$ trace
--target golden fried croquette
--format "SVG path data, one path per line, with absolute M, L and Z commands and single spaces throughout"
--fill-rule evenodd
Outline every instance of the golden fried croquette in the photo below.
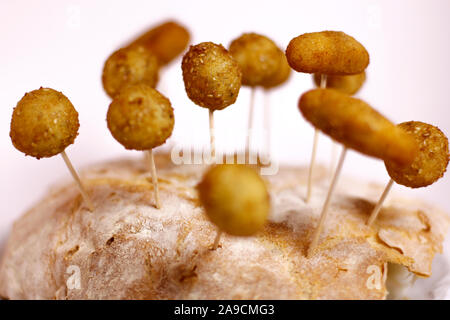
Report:
M 302 95 L 299 101 L 299 108 L 304 117 L 314 126 L 345 146 L 356 150 L 367 155 L 395 162 L 403 165 L 410 164 L 414 158 L 417 150 L 417 146 L 413 138 L 392 123 L 362 100 L 357 99 L 333 89 L 315 89 L 307 92 Z
M 187 29 L 176 22 L 172 21 L 168 21 L 158 26 L 151 29 L 139 37 L 131 43 L 131 46 L 137 45 L 141 45 L 156 55 L 161 65 L 169 63 L 185 50 L 190 40 L 190 35 Z
M 329 31 L 322 31 L 324 32 L 306 33 L 291 40 L 286 50 L 286 55 L 289 65 L 295 70 L 299 72 L 310 73 L 321 73 L 329 75 L 347 75 L 360 73 L 364 71 L 369 63 L 369 55 L 363 45 L 362 45 L 352 37 L 343 32 Z
M 27 155 L 35 157 L 38 159 L 45 157 L 51 157 L 64 151 L 69 145 L 73 143 L 78 133 L 79 125 L 78 114 L 69 99 L 60 92 L 49 88 L 42 88 L 26 93 L 14 109 L 11 122 L 10 135 L 13 145 L 20 151 Z
M 242 165 L 236 165 L 226 164 L 212 167 L 204 176 L 198 187 L 200 201 L 204 207 L 207 215 L 212 222 L 217 225 L 219 229 L 229 234 L 239 236 L 248 236 L 252 235 L 261 229 L 265 223 L 270 210 L 270 201 L 268 192 L 265 183 L 256 171 L 249 167 Z
M 346 94 L 353 95 L 358 92 L 360 88 L 361 88 L 365 81 L 366 77 L 365 70 L 364 72 L 352 75 L 327 75 L 326 87 L 328 88 L 335 89 L 341 92 Z M 313 77 L 316 87 L 320 87 L 321 78 L 321 74 L 315 73 Z
M 184 55 L 182 63 L 182 70 L 186 93 L 191 100 L 198 105 L 213 110 L 220 110 L 232 104 L 236 101 L 240 88 L 242 75 L 241 71 L 237 63 L 224 47 L 210 42 L 204 42 L 190 47 L 188 52 Z
M 289 78 L 292 70 L 287 61 L 287 59 L 283 51 L 279 49 L 278 48 L 278 53 L 281 61 L 280 65 L 276 73 L 271 77 L 270 77 L 263 82 L 262 85 L 265 89 L 269 89 L 274 88 L 286 82 Z
M 403 167 L 390 161 L 385 161 L 385 165 L 389 175 L 396 182 L 402 185 L 413 188 L 425 187 L 433 183 L 444 175 L 449 161 L 449 153 L 448 140 L 444 133 L 435 126 L 421 122 L 415 121 L 401 123 L 397 126 L 412 136 L 415 140 L 418 146 L 418 151 L 412 163 Z
M 112 98 L 125 86 L 142 82 L 152 87 L 156 86 L 158 80 L 159 66 L 156 56 L 141 46 L 134 46 L 120 49 L 115 52 L 106 60 L 103 71 L 102 78 L 103 86 L 108 95 Z
M 259 86 L 270 79 L 273 78 L 280 68 L 282 61 L 279 54 L 278 48 L 274 42 L 265 36 L 253 33 L 246 33 L 231 42 L 229 49 L 230 54 L 234 57 L 242 71 L 242 84 L 249 86 Z
M 174 125 L 174 114 L 170 101 L 156 90 L 147 85 L 141 83 L 124 88 L 114 99 L 110 105 L 107 114 L 107 125 L 113 137 L 127 149 L 140 150 L 149 150 L 162 144 L 171 136 Z

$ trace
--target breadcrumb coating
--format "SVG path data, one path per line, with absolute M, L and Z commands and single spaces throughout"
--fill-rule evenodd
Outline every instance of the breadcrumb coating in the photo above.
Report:
M 103 87 L 108 95 L 113 98 L 118 94 L 123 87 L 142 82 L 154 88 L 157 84 L 159 75 L 159 66 L 157 57 L 142 46 L 130 46 L 132 47 L 123 48 L 116 51 L 106 60 L 103 71 L 102 78 Z
M 69 145 L 73 143 L 78 133 L 79 125 L 78 114 L 74 107 L 68 98 L 60 92 L 49 88 L 42 88 L 26 93 L 22 99 L 18 102 L 13 112 L 10 130 L 10 135 L 13 145 L 20 151 L 26 154 L 38 158 L 51 157 L 64 151 Z
M 353 95 L 357 93 L 360 89 L 364 83 L 366 79 L 366 74 L 364 70 L 362 73 L 351 75 L 327 75 L 326 87 L 328 88 L 335 89 L 341 92 L 346 94 Z M 321 77 L 321 73 L 315 73 L 313 76 L 314 82 L 317 87 L 320 87 Z
M 167 21 L 153 28 L 146 32 L 131 43 L 131 46 L 137 45 L 141 45 L 154 54 L 158 59 L 161 65 L 167 64 L 173 60 L 185 50 L 190 40 L 190 35 L 187 29 L 175 21 Z
M 242 165 L 232 165 L 226 164 L 212 167 L 204 176 L 198 187 L 200 201 L 204 207 L 207 215 L 212 222 L 218 226 L 220 230 L 224 231 L 229 234 L 239 236 L 250 236 L 261 230 L 266 222 L 270 209 L 270 201 L 268 192 L 265 183 L 256 171 L 249 167 Z
M 302 95 L 299 101 L 299 109 L 303 115 L 311 124 L 347 147 L 358 151 L 369 156 L 391 161 L 404 165 L 410 164 L 413 160 L 417 150 L 417 146 L 413 138 L 392 123 L 369 105 L 363 101 L 352 97 L 333 89 L 315 89 L 307 92 Z
M 242 72 L 242 84 L 249 86 L 261 86 L 264 82 L 268 81 L 276 75 L 281 66 L 282 60 L 279 54 L 278 48 L 274 42 L 265 36 L 254 33 L 245 33 L 233 41 L 232 41 L 229 47 L 229 52 L 237 62 Z
M 156 90 L 144 84 L 137 84 L 123 89 L 114 99 L 109 107 L 107 115 L 107 125 L 113 137 L 127 149 L 140 150 L 149 150 L 162 144 L 171 136 L 174 125 L 174 114 L 170 101 Z
M 413 137 L 419 147 L 419 149 L 412 163 L 406 166 L 401 166 L 395 163 L 389 161 L 385 161 L 385 165 L 389 175 L 396 182 L 402 185 L 412 188 L 424 187 L 433 183 L 443 176 L 448 165 L 449 159 L 449 151 L 448 140 L 444 133 L 438 128 L 429 124 L 417 121 L 410 121 L 396 125 L 400 128 L 405 131 Z
M 188 52 L 184 55 L 182 63 L 182 70 L 186 93 L 191 100 L 199 106 L 213 110 L 220 110 L 232 104 L 236 101 L 241 85 L 242 73 L 237 63 L 229 53 L 222 45 L 218 45 L 211 42 L 204 42 L 190 47 Z
M 321 31 L 323 32 L 306 33 L 291 40 L 286 50 L 286 55 L 289 65 L 295 70 L 299 72 L 310 73 L 321 73 L 329 75 L 347 75 L 360 73 L 364 71 L 369 63 L 369 55 L 364 46 L 352 37 L 343 32 L 331 31 Z

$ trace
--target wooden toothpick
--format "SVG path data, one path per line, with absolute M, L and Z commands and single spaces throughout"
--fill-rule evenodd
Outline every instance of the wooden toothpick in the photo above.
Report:
M 149 150 L 148 151 L 148 156 L 150 163 L 150 167 L 151 171 L 152 181 L 154 188 L 155 205 L 157 209 L 160 209 L 161 208 L 160 201 L 158 184 L 158 180 L 157 176 L 155 163 L 154 159 L 153 150 L 151 149 Z
M 310 258 L 316 247 L 327 216 L 329 207 L 331 202 L 331 199 L 335 189 L 345 159 L 347 148 L 344 146 L 336 169 L 330 186 L 328 192 L 327 197 L 323 206 L 318 225 L 314 232 L 313 239 L 308 250 L 307 256 Z
M 330 180 L 332 179 L 334 171 L 336 160 L 338 152 L 338 143 L 331 139 L 332 148 L 331 153 L 329 170 Z
M 270 95 L 268 90 L 264 90 L 264 119 L 265 139 L 266 141 L 265 146 L 266 144 L 265 149 L 270 160 L 271 156 L 271 124 Z
M 65 150 L 61 152 L 61 155 L 64 161 L 72 176 L 75 181 L 82 196 L 84 200 L 87 204 L 90 211 L 94 211 L 94 206 L 90 198 L 87 193 L 85 188 L 80 179 L 77 173 L 67 155 L 65 151 Z
M 247 137 L 245 149 L 248 154 L 250 159 L 250 146 L 252 127 L 254 110 L 254 106 L 255 92 L 256 91 L 255 87 L 251 87 L 250 102 L 249 106 L 248 125 Z
M 367 225 L 370 227 L 377 217 L 386 198 L 391 189 L 394 182 L 393 179 L 390 179 L 381 196 L 375 207 L 372 212 L 367 222 Z
M 312 195 L 312 179 L 313 171 L 315 163 L 316 151 L 318 142 L 319 130 L 315 127 L 314 133 L 313 144 L 313 148 L 312 150 L 310 164 L 308 173 L 307 190 L 306 202 L 307 204 L 310 200 Z
M 321 74 L 320 88 L 323 89 L 325 89 L 327 85 L 327 75 L 325 74 Z
M 215 159 L 215 145 L 214 120 L 214 110 L 209 109 L 209 118 L 210 136 L 211 159 Z
M 319 131 L 316 127 L 314 133 L 313 145 L 310 164 L 309 168 L 308 177 L 307 189 L 306 204 L 310 201 L 312 193 L 312 178 L 314 169 L 316 154 L 317 147 L 318 143 L 318 139 Z M 321 77 L 320 88 L 326 88 L 327 76 L 328 75 L 321 74 Z
M 218 229 L 217 232 L 213 245 L 213 248 L 211 249 L 215 250 L 217 249 L 220 242 L 221 237 L 222 233 L 222 231 Z

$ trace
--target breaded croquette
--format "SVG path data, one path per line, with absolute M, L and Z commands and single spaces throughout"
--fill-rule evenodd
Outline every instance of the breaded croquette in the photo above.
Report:
M 385 161 L 385 165 L 389 175 L 396 182 L 402 185 L 412 188 L 424 187 L 433 183 L 444 175 L 449 161 L 449 151 L 448 140 L 444 133 L 436 127 L 432 125 L 417 121 L 410 121 L 402 123 L 397 126 L 408 133 L 415 139 L 419 149 L 412 163 L 406 166 L 402 166 L 390 161 Z
M 141 83 L 124 88 L 114 99 L 109 107 L 107 115 L 107 125 L 113 137 L 127 149 L 140 150 L 149 150 L 162 144 L 171 136 L 174 125 L 174 114 L 170 101 L 156 90 L 147 85 Z
M 246 33 L 231 42 L 229 49 L 230 54 L 234 57 L 242 71 L 242 84 L 249 86 L 261 86 L 264 82 L 268 81 L 276 75 L 281 66 L 282 60 L 279 54 L 278 48 L 274 42 L 265 36 L 254 33 Z
M 295 70 L 299 72 L 310 73 L 321 73 L 329 75 L 347 75 L 360 73 L 364 71 L 369 63 L 369 55 L 364 46 L 357 41 L 352 37 L 343 32 L 329 31 L 321 31 L 323 32 L 306 33 L 291 40 L 286 50 L 286 55 L 289 65 Z
M 182 63 L 182 70 L 186 93 L 193 102 L 202 107 L 208 108 L 213 111 L 223 109 L 236 101 L 241 85 L 242 73 L 237 63 L 224 47 L 210 42 L 204 42 L 190 47 L 188 52 L 184 55 Z
M 278 52 L 281 62 L 279 68 L 275 74 L 271 77 L 265 80 L 262 84 L 262 85 L 265 89 L 269 89 L 277 87 L 286 82 L 289 78 L 291 74 L 291 70 L 292 70 L 287 61 L 287 59 L 283 51 L 278 48 Z
M 363 101 L 352 97 L 333 89 L 315 89 L 307 92 L 302 95 L 299 101 L 299 108 L 304 117 L 315 127 L 347 147 L 354 149 L 364 154 L 385 160 L 393 161 L 401 165 L 406 165 L 411 163 L 415 156 L 417 150 L 417 146 L 413 138 L 392 123 L 369 105 Z
M 151 29 L 139 37 L 130 44 L 130 46 L 138 45 L 142 46 L 154 54 L 158 59 L 160 64 L 163 65 L 167 64 L 181 54 L 186 48 L 190 40 L 190 35 L 187 29 L 174 21 L 168 21 Z
M 220 230 L 232 235 L 241 236 L 250 236 L 262 229 L 267 219 L 270 209 L 270 200 L 266 185 L 257 172 L 252 168 L 242 165 L 236 165 L 226 164 L 212 167 L 204 176 L 198 187 L 200 201 L 204 207 L 207 215 L 212 222 L 217 225 Z
M 123 48 L 116 51 L 106 60 L 103 71 L 102 78 L 103 87 L 108 95 L 113 98 L 118 94 L 123 87 L 143 82 L 148 86 L 155 87 L 158 81 L 159 67 L 158 60 L 156 56 L 141 46 L 133 46 L 131 47 Z
M 11 122 L 10 135 L 13 145 L 20 151 L 27 155 L 35 157 L 38 159 L 45 157 L 51 157 L 60 153 L 73 143 L 78 133 L 79 125 L 78 114 L 74 107 L 68 98 L 60 92 L 49 88 L 42 88 L 26 93 L 14 109 Z

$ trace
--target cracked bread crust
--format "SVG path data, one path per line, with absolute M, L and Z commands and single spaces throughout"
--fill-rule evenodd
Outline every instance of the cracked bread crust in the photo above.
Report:
M 15 222 L 0 267 L 0 296 L 12 299 L 384 299 L 387 294 L 385 283 L 388 262 L 405 265 L 411 271 L 421 276 L 430 276 L 433 254 L 442 251 L 442 243 L 449 221 L 447 215 L 435 209 L 411 200 L 391 197 L 373 227 L 367 227 L 365 223 L 382 189 L 378 186 L 343 178 L 340 183 L 317 249 L 311 259 L 306 259 L 306 252 L 319 216 L 328 185 L 328 174 L 324 169 L 318 169 L 314 178 L 317 187 L 309 204 L 305 204 L 303 196 L 306 190 L 307 169 L 296 167 L 281 167 L 277 175 L 264 177 L 268 182 L 272 203 L 272 212 L 263 231 L 252 237 L 236 237 L 223 234 L 219 248 L 214 251 L 210 249 L 216 233 L 214 225 L 208 220 L 199 204 L 195 187 L 207 166 L 193 165 L 174 166 L 167 154 L 158 154 L 155 159 L 158 170 L 162 208 L 158 210 L 152 206 L 153 188 L 146 163 L 142 160 L 122 160 L 96 165 L 86 170 L 82 176 L 96 207 L 95 212 L 88 212 L 74 184 L 53 187 L 47 197 Z

